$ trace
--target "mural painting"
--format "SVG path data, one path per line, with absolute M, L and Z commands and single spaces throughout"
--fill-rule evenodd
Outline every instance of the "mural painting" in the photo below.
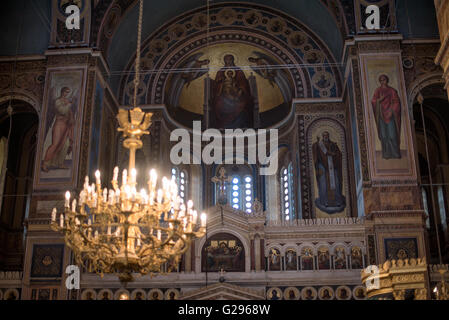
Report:
M 219 272 L 223 271 L 228 272 L 245 272 L 245 258 L 244 247 L 239 239 L 229 234 L 219 234 L 210 238 L 204 246 L 203 248 L 202 261 L 202 272 Z
M 345 197 L 342 194 L 342 154 L 337 144 L 331 140 L 329 131 L 322 131 L 321 138 L 317 135 L 316 140 L 312 147 L 313 153 L 313 158 L 318 189 L 318 197 L 315 201 L 315 205 L 321 210 L 329 214 L 337 213 L 343 211 L 346 205 Z
M 67 70 L 63 72 L 59 71 L 48 72 L 47 80 L 47 93 L 43 110 L 44 120 L 41 132 L 41 149 L 40 161 L 38 161 L 37 175 L 38 183 L 47 185 L 62 184 L 72 181 L 77 165 L 77 151 L 78 137 L 80 133 L 80 127 L 79 123 L 82 116 L 81 104 L 83 99 L 82 91 L 82 87 L 84 79 L 84 70 Z
M 384 239 L 385 245 L 386 255 L 387 259 L 395 259 L 393 260 L 402 259 L 410 259 L 418 257 L 418 253 L 417 238 L 400 238 L 394 239 L 393 237 L 389 239 Z
M 212 45 L 208 48 L 197 51 L 178 64 L 177 69 L 186 70 L 175 74 L 171 77 L 166 92 L 166 98 L 169 108 L 175 112 L 180 108 L 195 114 L 203 115 L 205 100 L 208 101 L 209 108 L 210 126 L 217 128 L 246 128 L 253 127 L 255 110 L 259 112 L 264 112 L 287 104 L 292 98 L 289 76 L 284 70 L 269 68 L 271 66 L 280 64 L 276 58 L 258 48 L 242 43 Z M 211 90 L 205 88 L 206 84 Z
M 302 300 L 316 300 L 317 298 L 317 292 L 315 288 L 311 287 L 304 287 L 301 292 L 301 296 Z
M 308 131 L 310 171 L 312 178 L 312 193 L 314 208 L 313 216 L 317 218 L 327 218 L 344 217 L 349 215 L 349 209 L 347 197 L 348 191 L 348 183 L 347 160 L 344 129 L 338 122 L 325 118 L 319 118 L 311 124 Z
M 314 258 L 313 251 L 311 248 L 303 248 L 301 254 L 301 269 L 304 270 L 314 270 L 314 261 L 313 263 Z
M 335 250 L 335 258 L 334 262 L 335 266 L 334 266 L 336 270 L 346 269 L 346 256 L 345 249 L 342 247 L 337 247 Z
M 373 174 L 374 178 L 384 176 L 395 176 L 400 177 L 416 175 L 413 163 L 413 156 L 411 153 L 412 142 L 408 111 L 406 101 L 400 59 L 401 58 L 397 55 L 389 57 L 365 56 L 362 60 L 364 64 L 364 73 L 365 81 L 364 85 L 365 95 L 365 110 L 369 135 L 369 151 L 371 155 L 370 160 L 372 163 Z
M 351 248 L 351 265 L 352 269 L 362 269 L 363 267 L 363 261 L 362 252 L 360 248 L 358 247 L 355 247 Z
M 289 249 L 288 251 L 287 249 L 285 256 L 285 260 L 286 270 L 292 270 L 296 271 L 297 269 L 297 255 L 295 251 L 291 249 Z
M 330 257 L 328 248 L 324 247 L 322 247 L 318 249 L 318 268 L 321 270 L 329 270 L 330 268 Z
M 269 256 L 269 270 L 272 271 L 280 271 L 281 269 L 281 255 L 279 250 L 274 248 L 273 247 L 270 251 Z

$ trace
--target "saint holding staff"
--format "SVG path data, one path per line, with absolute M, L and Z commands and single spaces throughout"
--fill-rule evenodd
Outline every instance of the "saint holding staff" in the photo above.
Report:
M 312 145 L 313 155 L 313 159 L 315 168 L 318 191 L 318 197 L 315 201 L 316 206 L 325 213 L 330 214 L 340 213 L 346 208 L 346 200 L 342 193 L 342 154 L 337 144 L 330 140 L 329 132 L 326 131 L 322 133 L 322 141 L 318 136 L 316 142 Z

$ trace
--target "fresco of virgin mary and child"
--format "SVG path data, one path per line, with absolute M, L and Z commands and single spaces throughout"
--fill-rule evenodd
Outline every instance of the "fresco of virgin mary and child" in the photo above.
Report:
M 238 44 L 221 44 L 213 46 L 207 50 L 194 53 L 176 65 L 177 71 L 170 78 L 166 91 L 165 101 L 174 115 L 188 115 L 182 112 L 190 112 L 190 116 L 195 118 L 207 114 L 208 127 L 221 129 L 253 128 L 256 122 L 257 112 L 260 114 L 276 108 L 285 108 L 292 99 L 291 80 L 286 70 L 276 67 L 280 63 L 268 53 L 261 52 L 256 48 L 248 45 Z

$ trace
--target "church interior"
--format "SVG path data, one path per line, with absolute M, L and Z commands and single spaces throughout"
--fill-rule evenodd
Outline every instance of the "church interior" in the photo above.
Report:
M 232 0 L 32 0 L 2 1 L 0 64 L 0 300 L 449 300 L 449 99 L 449 0 Z M 235 150 L 216 137 L 241 131 L 249 145 Z M 250 144 L 263 132 L 277 135 L 269 143 L 257 141 L 257 153 Z M 169 178 L 156 191 L 156 175 Z M 73 286 L 67 285 L 70 267 L 75 267 Z M 266 174 L 267 160 L 277 169 Z M 210 140 L 219 143 L 211 154 Z M 202 137 L 195 143 L 198 126 Z

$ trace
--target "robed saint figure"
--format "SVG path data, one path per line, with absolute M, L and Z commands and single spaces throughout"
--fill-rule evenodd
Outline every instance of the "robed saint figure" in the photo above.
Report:
M 401 135 L 401 105 L 399 96 L 397 91 L 388 85 L 390 79 L 385 75 L 381 75 L 379 78 L 380 87 L 376 89 L 372 99 L 372 105 L 378 132 L 378 137 L 381 142 L 382 148 L 382 159 L 400 159 L 401 157 L 400 145 Z
M 72 151 L 74 126 L 75 122 L 75 109 L 77 102 L 76 93 L 73 93 L 70 97 L 71 89 L 67 87 L 63 87 L 60 92 L 60 96 L 54 100 L 50 100 L 48 113 L 50 118 L 54 118 L 52 124 L 46 131 L 51 130 L 51 145 L 47 148 L 41 167 L 42 171 L 47 172 L 51 169 L 67 169 L 67 168 L 64 162 L 67 155 Z
M 333 214 L 342 212 L 346 206 L 345 198 L 342 194 L 342 154 L 337 144 L 330 140 L 329 132 L 323 132 L 321 141 L 318 136 L 316 141 L 312 146 L 314 166 L 315 168 L 318 191 L 318 197 L 315 201 L 315 205 L 322 211 L 328 214 Z

